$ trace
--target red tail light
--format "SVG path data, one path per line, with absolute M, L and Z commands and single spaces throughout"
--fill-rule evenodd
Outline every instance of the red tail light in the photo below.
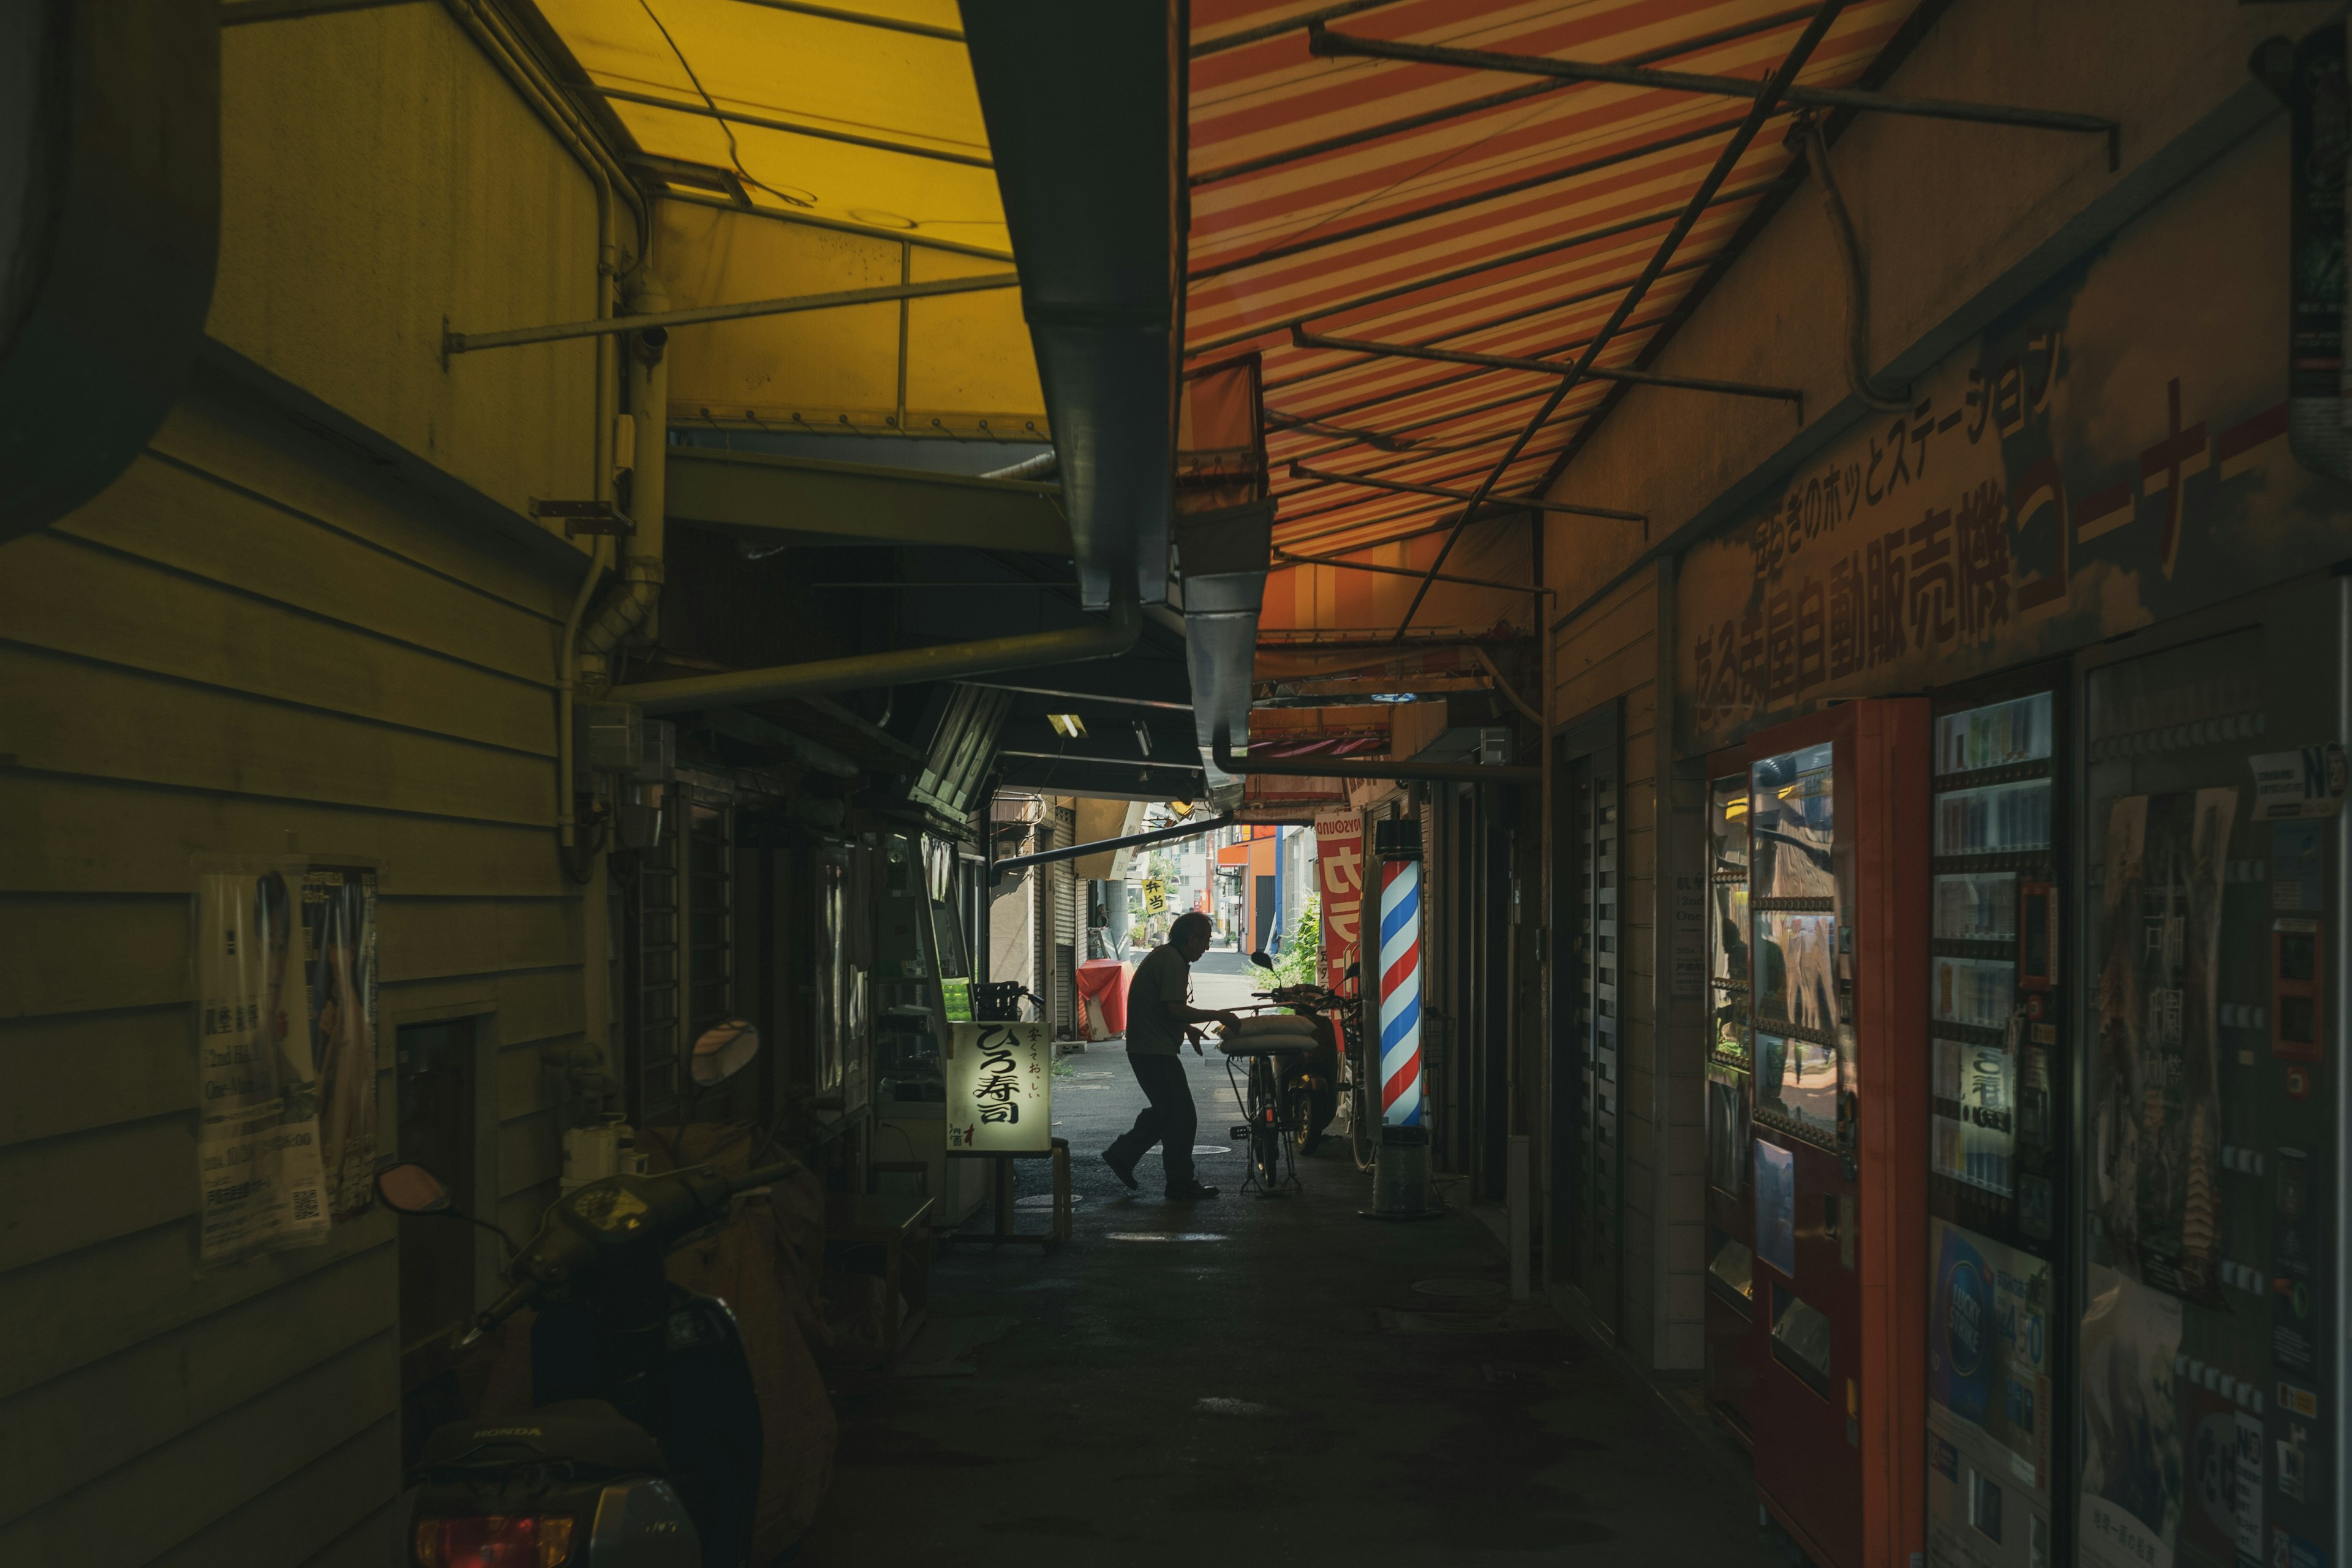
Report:
M 480 1516 L 421 1519 L 415 1525 L 415 1561 L 418 1568 L 557 1568 L 570 1560 L 576 1521 L 566 1516 Z

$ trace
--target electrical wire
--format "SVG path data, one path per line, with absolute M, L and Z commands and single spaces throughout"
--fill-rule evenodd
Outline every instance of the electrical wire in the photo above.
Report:
M 1825 134 L 1811 110 L 1799 110 L 1787 139 L 1797 145 L 1822 190 L 1822 205 L 1839 243 L 1847 292 L 1847 339 L 1844 370 L 1850 391 L 1866 406 L 1878 412 L 1908 413 L 1913 408 L 1907 384 L 1889 394 L 1876 385 L 1868 369 L 1868 287 L 1866 264 L 1857 235 L 1831 169 Z
M 809 208 L 817 205 L 814 193 L 794 195 L 770 185 L 751 174 L 742 163 L 737 140 L 729 120 L 719 109 L 670 32 L 652 7 L 651 0 L 639 0 L 640 5 L 659 32 L 726 138 L 731 164 L 744 183 L 767 193 L 793 207 Z

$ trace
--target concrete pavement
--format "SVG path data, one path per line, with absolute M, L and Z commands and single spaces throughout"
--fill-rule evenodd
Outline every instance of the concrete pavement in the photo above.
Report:
M 1200 1172 L 1227 1195 L 1181 1206 L 1160 1200 L 1156 1151 L 1138 1171 L 1144 1191 L 1129 1196 L 1096 1156 L 1143 1102 L 1118 1047 L 1066 1058 L 1055 1086 L 1056 1126 L 1073 1145 L 1076 1236 L 1054 1252 L 954 1245 L 933 1268 L 930 1352 L 948 1346 L 947 1375 L 902 1376 L 846 1405 L 835 1485 L 799 1560 L 825 1568 L 898 1563 L 1195 1565 L 1213 1563 L 1621 1563 L 1743 1568 L 1766 1562 L 1747 1489 L 1640 1388 L 1541 1307 L 1510 1308 L 1505 1260 L 1490 1234 L 1465 1215 L 1400 1226 L 1359 1218 L 1370 1189 L 1342 1147 L 1299 1163 L 1304 1192 L 1269 1202 L 1234 1196 L 1243 1160 L 1226 1133 L 1237 1118 L 1220 1059 L 1184 1057 L 1201 1113 Z M 1245 962 L 1227 952 L 1196 969 L 1195 1001 L 1215 1006 L 1251 984 Z M 1045 1191 L 1043 1162 L 1021 1164 L 1023 1194 Z

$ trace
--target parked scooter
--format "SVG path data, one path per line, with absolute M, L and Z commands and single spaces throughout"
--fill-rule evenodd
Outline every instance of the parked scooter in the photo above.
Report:
M 470 1345 L 527 1304 L 539 1310 L 531 1329 L 533 1414 L 451 1422 L 433 1432 L 412 1475 L 410 1548 L 414 1568 L 740 1568 L 751 1548 L 764 1440 L 751 1368 L 732 1313 L 723 1302 L 669 1284 L 664 1258 L 680 1244 L 725 1225 L 736 1195 L 785 1178 L 797 1167 L 784 1163 L 730 1178 L 709 1165 L 655 1175 L 617 1173 L 578 1187 L 547 1209 L 537 1235 L 508 1264 L 510 1287 L 478 1316 L 459 1345 Z M 379 1175 L 378 1193 L 395 1212 L 467 1219 L 425 1167 L 404 1163 Z M 756 1033 L 748 1050 L 730 1041 L 723 1060 L 697 1047 L 692 1076 L 704 1086 L 724 1081 L 757 1051 Z
M 1369 1079 L 1369 1067 L 1362 1061 L 1356 998 L 1316 984 L 1277 987 L 1254 994 L 1318 1021 L 1322 1038 L 1317 1049 L 1285 1062 L 1280 1068 L 1282 1095 L 1299 1098 L 1298 1112 L 1282 1119 L 1296 1129 L 1299 1152 L 1312 1154 L 1342 1107 L 1344 1091 Z M 1262 951 L 1251 953 L 1250 963 L 1271 973 L 1275 966 L 1270 955 Z M 1346 971 L 1348 979 L 1355 978 L 1359 966 L 1351 963 Z

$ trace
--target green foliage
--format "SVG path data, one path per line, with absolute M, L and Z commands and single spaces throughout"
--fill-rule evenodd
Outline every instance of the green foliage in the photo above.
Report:
M 1318 983 L 1321 977 L 1319 897 L 1307 896 L 1292 933 L 1282 952 L 1276 957 L 1274 973 L 1278 984 L 1287 986 Z

